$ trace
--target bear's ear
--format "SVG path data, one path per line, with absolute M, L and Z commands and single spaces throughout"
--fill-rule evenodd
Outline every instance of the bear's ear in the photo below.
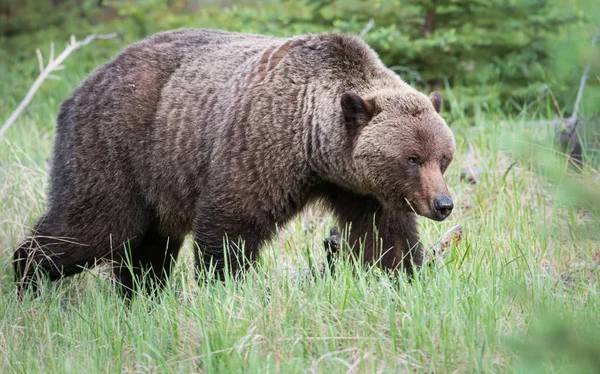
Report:
M 443 101 L 442 95 L 437 91 L 433 91 L 430 95 L 430 99 L 437 113 L 440 113 Z
M 341 99 L 341 103 L 343 115 L 346 127 L 351 137 L 355 136 L 359 128 L 365 125 L 370 121 L 374 114 L 374 107 L 372 103 L 365 100 L 355 93 L 350 91 L 349 91 L 342 94 Z

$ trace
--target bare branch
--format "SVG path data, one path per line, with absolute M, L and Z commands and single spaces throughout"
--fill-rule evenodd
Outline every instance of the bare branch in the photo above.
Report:
M 548 120 L 528 121 L 523 124 L 534 126 L 563 126 L 564 130 L 569 137 L 573 134 L 579 121 L 577 121 L 583 93 L 591 65 L 589 62 L 584 69 L 583 73 L 580 79 L 580 82 L 572 114 L 567 118 L 559 118 Z M 599 38 L 600 40 L 600 29 L 598 29 L 591 43 L 592 49 Z
M 582 97 L 583 90 L 585 86 L 590 68 L 590 64 L 588 64 L 585 68 L 580 80 L 580 83 L 575 102 L 573 111 L 571 116 L 569 117 L 573 119 L 577 117 Z
M 580 83 L 575 103 L 573 112 L 570 118 L 575 124 L 579 109 L 582 97 L 583 92 L 588 76 L 591 65 L 592 64 L 588 63 L 584 70 L 584 71 L 580 80 Z M 592 38 L 591 48 L 593 48 L 595 44 L 600 37 L 600 29 L 598 29 L 593 39 Z
M 46 78 L 50 76 L 52 72 L 60 69 L 64 60 L 74 51 L 88 44 L 95 39 L 109 39 L 114 38 L 118 35 L 115 32 L 110 34 L 102 35 L 89 35 L 81 42 L 76 42 L 75 37 L 71 35 L 71 43 L 67 45 L 67 48 L 55 59 L 53 59 L 53 47 L 51 47 L 51 58 L 46 67 L 43 67 L 43 60 L 38 48 L 37 52 L 41 70 L 40 74 L 31 87 L 25 97 L 0 129 L 0 138 L 2 138 L 5 133 L 31 101 L 34 95 Z
M 40 74 L 42 73 L 44 69 L 44 65 L 43 58 L 41 52 L 39 48 L 36 48 L 36 53 L 38 60 L 38 65 Z
M 372 17 L 367 24 L 360 33 L 359 36 L 363 40 L 366 35 L 374 25 L 374 20 Z
M 55 43 L 51 42 L 50 47 L 50 53 L 49 62 L 50 64 L 53 60 L 54 61 L 55 50 L 54 49 L 54 44 Z

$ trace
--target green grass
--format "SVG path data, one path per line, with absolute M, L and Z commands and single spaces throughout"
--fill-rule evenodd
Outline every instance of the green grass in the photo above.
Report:
M 421 219 L 421 238 L 427 246 L 451 226 L 459 223 L 465 227 L 463 242 L 453 249 L 445 264 L 423 269 L 411 283 L 404 277 L 393 279 L 377 270 L 364 269 L 349 262 L 340 263 L 336 275 L 311 281 L 293 274 L 323 260 L 322 240 L 334 223 L 329 214 L 314 206 L 281 230 L 264 249 L 261 266 L 250 273 L 244 282 L 195 283 L 191 263 L 191 242 L 187 244 L 168 289 L 156 299 L 138 298 L 128 308 L 114 290 L 108 273 L 102 269 L 42 288 L 41 297 L 20 302 L 15 298 L 11 259 L 13 249 L 45 207 L 46 158 L 50 156 L 57 107 L 89 71 L 108 57 L 105 40 L 72 55 L 58 81 L 47 81 L 27 110 L 0 141 L 0 372 L 283 372 L 518 372 L 594 372 L 598 369 L 600 300 L 599 293 L 600 246 L 593 224 L 599 220 L 592 209 L 560 200 L 555 196 L 556 184 L 542 178 L 540 165 L 514 151 L 513 147 L 530 149 L 549 147 L 547 130 L 525 126 L 493 108 L 478 108 L 473 116 L 466 116 L 458 99 L 450 97 L 451 110 L 444 113 L 455 133 L 460 150 L 446 177 L 457 207 L 449 219 L 442 223 Z M 0 66 L 4 78 L 0 90 L 0 122 L 7 118 L 36 76 L 34 54 L 31 60 L 16 67 Z M 467 154 L 469 142 L 474 148 L 476 165 L 484 171 L 479 186 L 460 181 L 459 172 L 470 160 Z M 530 108 L 525 117 L 536 117 L 547 108 Z M 519 163 L 506 174 L 509 165 L 518 157 Z

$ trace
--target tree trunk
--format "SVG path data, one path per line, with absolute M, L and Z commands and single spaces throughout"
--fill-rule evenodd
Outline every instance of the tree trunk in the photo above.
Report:
M 434 7 L 427 9 L 425 20 L 422 30 L 421 35 L 421 37 L 426 37 L 433 33 L 435 31 L 436 21 L 436 9 L 437 8 Z

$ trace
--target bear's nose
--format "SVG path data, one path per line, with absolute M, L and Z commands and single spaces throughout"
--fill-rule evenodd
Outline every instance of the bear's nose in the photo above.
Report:
M 453 203 L 452 199 L 448 196 L 442 196 L 435 199 L 434 204 L 434 209 L 437 215 L 439 220 L 443 220 L 449 216 L 453 209 Z

